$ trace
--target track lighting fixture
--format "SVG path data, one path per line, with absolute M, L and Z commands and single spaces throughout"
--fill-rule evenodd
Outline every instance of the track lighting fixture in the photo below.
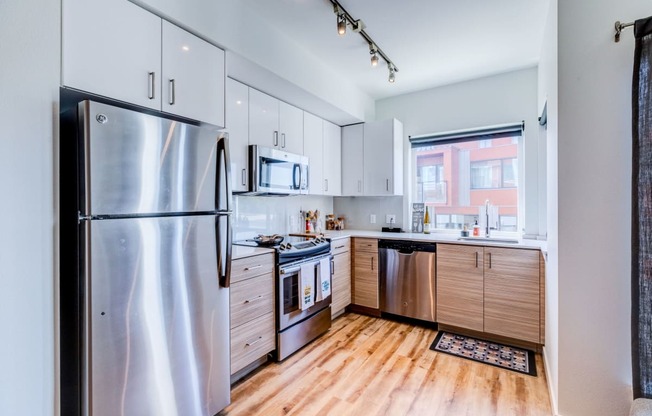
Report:
M 379 58 L 382 58 L 387 63 L 389 71 L 389 83 L 395 83 L 395 75 L 398 69 L 387 55 L 382 51 L 368 34 L 364 30 L 366 26 L 361 19 L 354 19 L 341 5 L 337 0 L 329 0 L 333 6 L 334 13 L 337 15 L 337 28 L 339 36 L 344 36 L 346 33 L 346 28 L 347 24 L 351 25 L 351 28 L 354 33 L 359 33 L 367 43 L 369 45 L 371 58 L 371 65 L 374 67 L 378 66 Z

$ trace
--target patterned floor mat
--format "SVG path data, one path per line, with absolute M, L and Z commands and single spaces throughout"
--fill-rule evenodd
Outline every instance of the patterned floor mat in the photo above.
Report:
M 465 336 L 449 333 L 441 330 L 430 347 L 431 350 L 442 352 L 522 373 L 533 376 L 537 376 L 535 363 L 534 352 L 524 349 L 518 348 Z

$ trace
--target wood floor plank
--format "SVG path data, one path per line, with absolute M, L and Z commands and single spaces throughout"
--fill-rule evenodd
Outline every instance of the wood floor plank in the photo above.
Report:
M 438 331 L 416 325 L 349 313 L 334 320 L 331 330 L 281 363 L 269 363 L 245 379 L 232 386 L 232 403 L 219 416 L 258 415 L 296 415 L 300 416 L 327 415 L 389 415 L 393 416 L 446 415 L 551 415 L 546 379 L 541 358 L 536 355 L 537 377 L 530 376 L 429 350 Z

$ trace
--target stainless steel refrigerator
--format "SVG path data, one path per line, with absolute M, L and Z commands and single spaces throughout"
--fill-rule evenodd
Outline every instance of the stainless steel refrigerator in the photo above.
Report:
M 60 155 L 61 267 L 60 302 L 61 328 L 61 414 L 104 415 L 214 415 L 230 403 L 229 285 L 231 254 L 231 202 L 227 138 L 215 126 L 193 125 L 87 100 L 80 103 L 62 119 Z

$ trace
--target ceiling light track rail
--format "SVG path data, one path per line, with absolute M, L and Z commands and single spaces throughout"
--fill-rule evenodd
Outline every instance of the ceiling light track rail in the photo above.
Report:
M 338 35 L 343 36 L 346 32 L 346 26 L 348 23 L 351 27 L 353 32 L 358 34 L 366 41 L 369 46 L 371 57 L 371 62 L 372 66 L 376 66 L 378 62 L 378 54 L 387 63 L 389 74 L 389 82 L 394 82 L 395 78 L 395 73 L 399 71 L 399 70 L 393 62 L 378 45 L 365 30 L 365 25 L 361 19 L 356 19 L 336 0 L 329 0 L 333 6 L 334 11 L 337 16 L 337 21 Z

